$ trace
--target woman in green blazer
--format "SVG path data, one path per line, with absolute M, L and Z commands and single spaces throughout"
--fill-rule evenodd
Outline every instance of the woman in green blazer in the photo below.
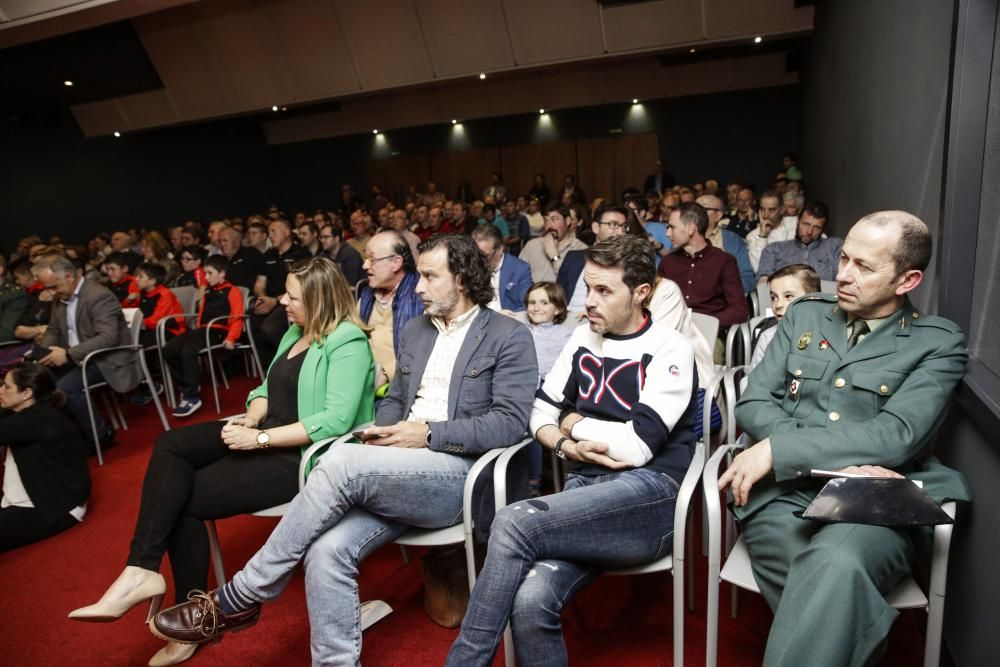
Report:
M 164 553 L 169 553 L 175 581 L 175 599 L 182 603 L 193 590 L 206 590 L 209 555 L 208 540 L 203 521 L 252 512 L 289 502 L 297 492 L 300 449 L 320 440 L 341 435 L 373 419 L 374 365 L 367 335 L 343 275 L 331 260 L 313 257 L 290 268 L 282 303 L 292 325 L 284 336 L 263 384 L 248 395 L 246 414 L 228 421 L 193 425 L 163 433 L 156 442 L 144 480 L 138 519 L 126 568 L 97 603 L 71 612 L 70 618 L 85 621 L 112 621 L 140 602 L 152 598 L 151 615 L 166 591 L 165 581 L 158 571 Z M 151 665 L 177 664 L 193 655 L 193 646 L 169 644 L 152 659 Z

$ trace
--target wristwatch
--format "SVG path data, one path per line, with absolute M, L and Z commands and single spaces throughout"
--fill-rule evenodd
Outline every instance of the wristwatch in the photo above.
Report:
M 562 451 L 562 447 L 565 442 L 570 439 L 566 437 L 561 437 L 557 442 L 554 448 L 554 452 L 556 455 L 558 457 L 565 460 L 567 458 L 564 452 Z
M 258 432 L 256 440 L 258 448 L 265 449 L 269 447 L 269 442 L 270 438 L 269 433 L 265 430 L 263 430 Z
M 430 448 L 431 440 L 431 429 L 428 423 L 428 429 L 425 438 L 425 446 L 429 448 Z
M 559 253 L 554 256 L 549 258 L 551 262 L 553 262 L 554 263 L 559 261 L 560 257 Z

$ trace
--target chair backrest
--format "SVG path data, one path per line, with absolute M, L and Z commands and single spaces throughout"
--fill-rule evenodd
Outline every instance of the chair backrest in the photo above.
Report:
M 771 306 L 770 289 L 768 284 L 765 282 L 757 285 L 758 305 L 758 315 L 763 316 L 772 316 Z
M 139 337 L 143 327 L 143 315 L 140 309 L 136 308 L 134 309 L 124 309 L 132 311 L 130 317 L 126 318 L 129 329 L 130 337 L 132 345 L 139 345 Z
M 182 312 L 194 312 L 194 308 L 198 297 L 198 289 L 192 286 L 171 287 L 171 291 L 175 294 L 180 304 Z
M 716 317 L 699 313 L 691 312 L 691 322 L 695 326 L 709 344 L 710 348 L 714 346 L 715 342 L 718 337 L 719 325 L 719 321 Z
M 368 285 L 368 278 L 363 278 L 356 283 L 353 287 L 355 297 L 358 297 L 362 288 Z
M 238 288 L 240 292 L 243 299 L 244 309 L 245 310 L 248 308 L 250 296 L 250 289 L 244 286 L 239 286 Z

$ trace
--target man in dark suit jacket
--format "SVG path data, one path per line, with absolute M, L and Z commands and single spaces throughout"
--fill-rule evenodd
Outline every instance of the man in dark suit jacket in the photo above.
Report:
M 488 266 L 472 239 L 463 235 L 440 235 L 427 241 L 418 260 L 419 282 L 416 288 L 424 303 L 426 313 L 409 321 L 401 336 L 397 369 L 387 396 L 379 405 L 374 426 L 365 429 L 365 444 L 340 444 L 321 459 L 267 543 L 230 582 L 212 594 L 159 613 L 154 623 L 157 635 L 189 641 L 206 641 L 194 612 L 215 614 L 218 621 L 212 634 L 247 627 L 258 619 L 260 603 L 278 598 L 300 559 L 305 562 L 313 663 L 357 664 L 361 652 L 361 630 L 355 578 L 360 560 L 412 527 L 441 528 L 461 522 L 465 479 L 477 456 L 490 450 L 514 444 L 525 434 L 538 376 L 531 335 L 521 323 L 486 308 L 493 297 Z
M 495 298 L 487 305 L 494 310 L 517 311 L 525 310 L 525 298 L 532 284 L 532 279 L 530 265 L 513 255 L 506 253 L 504 240 L 498 228 L 491 224 L 482 224 L 473 230 L 472 237 L 486 260 L 491 273 L 491 287 Z
M 55 297 L 50 322 L 40 344 L 51 351 L 39 362 L 50 367 L 59 377 L 57 385 L 66 395 L 67 407 L 88 437 L 93 437 L 83 386 L 82 364 L 87 355 L 97 349 L 129 345 L 131 341 L 120 303 L 110 291 L 99 284 L 84 280 L 70 260 L 62 256 L 50 256 L 41 259 L 32 270 L 43 287 L 54 290 Z M 96 356 L 92 363 L 88 363 L 87 381 L 92 384 L 106 380 L 114 391 L 125 392 L 136 387 L 140 379 L 133 352 L 121 350 Z M 103 441 L 111 437 L 114 433 L 94 411 L 98 437 Z

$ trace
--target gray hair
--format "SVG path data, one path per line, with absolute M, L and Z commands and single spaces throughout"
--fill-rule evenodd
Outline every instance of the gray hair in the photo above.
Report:
M 73 275 L 76 271 L 76 267 L 70 259 L 62 255 L 45 255 L 38 259 L 33 268 L 33 274 L 44 270 L 48 270 L 55 274 L 66 274 Z

